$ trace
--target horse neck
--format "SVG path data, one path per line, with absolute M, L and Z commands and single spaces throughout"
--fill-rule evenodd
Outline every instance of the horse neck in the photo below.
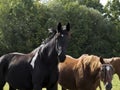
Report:
M 39 50 L 41 46 L 38 47 L 31 52 L 31 54 L 34 54 L 39 51 Z
M 40 48 L 48 42 L 54 37 L 55 33 L 53 33 L 53 34 L 44 40 L 40 46 L 35 49 L 31 52 L 29 53 L 33 54 L 37 54 L 35 53 L 38 52 Z
M 44 54 L 46 55 L 44 56 L 49 56 L 49 58 L 54 58 L 52 57 L 57 58 L 56 45 L 56 37 L 53 37 L 50 41 L 45 44 L 42 49 Z
M 50 41 L 45 44 L 40 48 L 39 53 L 40 59 L 41 57 L 43 61 L 44 60 L 45 63 L 49 63 L 49 65 L 50 65 L 54 64 L 53 66 L 58 64 L 58 60 L 57 56 L 58 58 L 57 53 L 55 48 L 56 46 L 56 42 L 55 38 L 52 38 Z M 55 64 L 55 63 L 56 63 L 57 64 Z

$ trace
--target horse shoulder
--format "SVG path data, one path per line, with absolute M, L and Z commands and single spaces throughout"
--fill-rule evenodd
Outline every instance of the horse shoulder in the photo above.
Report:
M 58 64 L 60 65 L 58 65 L 59 71 L 67 71 L 68 70 L 72 72 L 78 61 L 79 60 L 77 60 L 74 58 L 68 55 L 66 55 L 66 58 L 64 62 Z
M 59 64 L 59 70 L 60 74 L 59 72 L 59 78 L 58 82 L 63 86 L 66 86 L 70 88 L 75 88 L 76 84 L 75 86 L 75 82 L 76 76 L 75 78 L 76 73 L 75 75 L 74 71 L 75 73 L 74 68 L 76 66 L 77 60 L 72 57 L 67 55 L 65 61 L 64 62 Z M 69 83 L 69 84 L 68 85 L 68 83 Z

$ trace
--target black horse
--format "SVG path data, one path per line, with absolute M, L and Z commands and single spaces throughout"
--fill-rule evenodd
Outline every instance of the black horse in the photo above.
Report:
M 70 25 L 69 22 L 66 26 L 62 26 L 61 23 L 59 23 L 56 30 L 50 30 L 53 32 L 38 48 L 27 54 L 17 53 L 12 53 L 6 54 L 0 57 L 0 90 L 3 90 L 3 87 L 7 81 L 10 87 L 9 90 L 17 90 L 15 89 L 24 90 L 42 90 L 43 87 L 47 88 L 47 90 L 56 90 L 56 86 L 58 78 L 58 65 L 59 61 L 62 62 L 65 60 L 66 56 L 65 57 L 66 51 L 66 49 L 69 36 Z

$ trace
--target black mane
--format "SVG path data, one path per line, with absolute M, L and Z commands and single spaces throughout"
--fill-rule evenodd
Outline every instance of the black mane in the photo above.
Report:
M 42 44 L 46 44 L 48 42 L 53 38 L 57 31 L 55 29 L 51 28 L 47 30 L 49 31 L 49 37 L 42 41 Z

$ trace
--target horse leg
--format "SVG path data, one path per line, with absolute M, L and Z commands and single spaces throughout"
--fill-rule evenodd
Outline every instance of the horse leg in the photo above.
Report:
M 102 90 L 101 84 L 99 84 L 99 89 Z
M 15 89 L 11 86 L 9 84 L 9 90 L 17 90 Z
M 66 89 L 62 87 L 62 90 L 66 90 Z
M 3 90 L 3 88 L 6 82 L 3 77 L 0 77 L 0 90 Z
M 57 83 L 51 87 L 47 87 L 47 90 L 58 90 Z
M 38 84 L 36 86 L 35 84 L 33 90 L 42 90 L 42 86 Z
M 1 82 L 0 80 L 0 90 L 3 90 L 3 88 L 5 84 L 5 82 Z
M 99 88 L 99 90 L 102 90 L 101 84 L 99 80 L 97 83 L 96 81 L 96 87 L 95 85 L 96 90 L 98 86 Z
M 17 89 L 20 90 L 34 90 L 32 89 Z

